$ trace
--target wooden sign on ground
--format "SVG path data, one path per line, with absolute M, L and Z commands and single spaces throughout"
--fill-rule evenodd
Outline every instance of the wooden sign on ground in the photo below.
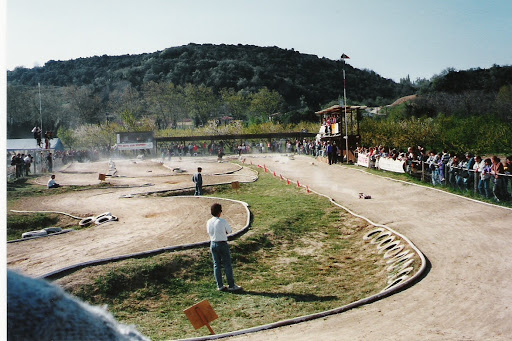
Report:
M 219 317 L 217 315 L 210 304 L 208 300 L 204 300 L 183 311 L 195 329 L 198 329 L 206 325 L 212 335 L 215 334 L 209 323 Z

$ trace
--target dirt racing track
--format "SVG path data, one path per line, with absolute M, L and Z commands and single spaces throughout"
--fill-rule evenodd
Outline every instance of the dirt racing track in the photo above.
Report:
M 247 164 L 262 165 L 282 176 L 332 198 L 335 202 L 376 223 L 388 226 L 413 242 L 428 260 L 428 269 L 422 279 L 410 287 L 383 299 L 334 315 L 230 338 L 237 340 L 512 340 L 512 266 L 509 257 L 512 246 L 512 210 L 469 200 L 443 192 L 384 178 L 339 165 L 330 166 L 308 157 L 287 157 L 269 154 L 258 157 L 247 156 Z M 34 210 L 64 210 L 77 215 L 87 216 L 109 211 L 118 216 L 119 220 L 88 229 L 51 237 L 9 244 L 7 250 L 8 266 L 39 276 L 90 257 L 110 256 L 159 247 L 205 241 L 204 223 L 209 216 L 209 203 L 197 201 L 214 199 L 183 197 L 141 197 L 136 194 L 182 188 L 193 185 L 189 178 L 200 162 L 206 184 L 254 181 L 255 175 L 244 167 L 217 163 L 212 159 L 197 159 L 158 163 L 130 160 L 116 163 L 117 176 L 106 179 L 117 188 L 98 189 L 62 195 L 47 203 L 35 197 L 21 206 Z M 93 165 L 75 164 L 56 175 L 60 184 L 98 184 L 98 172 L 108 173 L 111 167 L 106 163 Z M 240 230 L 246 225 L 247 213 L 244 205 L 236 202 L 222 202 L 234 228 Z M 371 195 L 371 200 L 360 200 L 359 193 Z M 151 241 L 160 242 L 164 244 L 147 245 Z M 46 246 L 51 239 L 56 243 Z
M 129 255 L 160 251 L 174 247 L 195 246 L 209 241 L 205 228 L 205 223 L 211 216 L 209 207 L 215 202 L 220 202 L 228 220 L 235 232 L 241 231 L 249 225 L 249 212 L 247 206 L 240 201 L 204 197 L 182 196 L 161 197 L 141 195 L 147 193 L 152 193 L 193 187 L 191 176 L 200 163 L 203 169 L 203 179 L 206 187 L 210 184 L 229 183 L 233 181 L 252 182 L 256 177 L 255 173 L 231 163 L 219 163 L 209 159 L 196 159 L 192 161 L 177 161 L 163 163 L 150 161 L 128 160 L 115 162 L 117 175 L 106 179 L 112 186 L 84 191 L 70 192 L 47 199 L 33 198 L 25 200 L 15 208 L 20 211 L 44 211 L 65 212 L 77 217 L 94 217 L 108 212 L 117 217 L 118 221 L 111 221 L 85 229 L 48 237 L 32 239 L 8 244 L 7 251 L 7 264 L 9 268 L 17 269 L 31 276 L 44 276 L 85 263 L 96 263 L 101 260 L 124 257 Z M 75 163 L 55 173 L 58 182 L 63 185 L 76 185 L 99 184 L 98 174 L 108 172 L 109 168 L 108 162 Z M 44 184 L 46 178 L 39 178 L 37 182 Z M 177 167 L 184 172 L 176 172 Z
M 512 264 L 510 257 L 512 246 L 512 210 L 469 200 L 443 192 L 392 180 L 362 172 L 356 169 L 336 165 L 330 166 L 307 157 L 288 158 L 273 156 L 249 159 L 254 163 L 263 165 L 276 172 L 333 198 L 337 202 L 377 223 L 384 224 L 406 236 L 422 251 L 430 263 L 430 269 L 423 279 L 411 287 L 384 299 L 343 313 L 294 325 L 236 337 L 236 340 L 512 340 Z M 369 200 L 359 200 L 359 193 L 369 194 L 373 198 Z

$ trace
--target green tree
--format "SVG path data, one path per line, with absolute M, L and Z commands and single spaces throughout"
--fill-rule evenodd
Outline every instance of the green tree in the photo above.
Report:
M 220 94 L 221 99 L 225 114 L 232 116 L 233 118 L 238 120 L 246 118 L 246 114 L 250 105 L 250 101 L 247 95 L 242 91 L 236 92 L 234 89 L 231 88 L 227 89 L 221 89 Z
M 84 86 L 80 87 L 76 86 L 71 86 L 66 89 L 66 93 L 70 101 L 70 109 L 75 113 L 76 113 L 81 122 L 88 123 L 101 123 L 104 119 L 103 107 L 100 97 L 94 94 L 91 87 Z
M 501 87 L 496 98 L 496 104 L 497 114 L 499 118 L 507 122 L 512 122 L 512 85 L 506 85 Z
M 77 147 L 77 139 L 73 130 L 62 127 L 60 127 L 57 132 L 57 136 L 61 141 L 65 147 L 72 148 L 72 149 Z
M 191 84 L 187 84 L 184 89 L 185 99 L 189 117 L 193 117 L 196 126 L 203 126 L 207 124 L 208 120 L 213 118 L 217 115 L 219 102 L 212 89 L 203 85 L 196 86 Z
M 271 115 L 276 113 L 280 110 L 283 103 L 283 99 L 281 95 L 276 91 L 270 91 L 268 88 L 264 87 L 257 92 L 251 95 L 250 111 L 253 113 L 263 121 L 267 121 L 270 116 Z

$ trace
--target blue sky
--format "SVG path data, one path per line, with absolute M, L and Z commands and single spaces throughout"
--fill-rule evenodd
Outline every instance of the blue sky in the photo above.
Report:
M 348 61 L 354 67 L 373 70 L 384 77 L 398 80 L 409 75 L 412 80 L 431 77 L 449 67 L 461 70 L 470 68 L 512 64 L 512 1 L 450 0 L 419 1 L 415 0 L 317 0 L 313 1 L 295 0 L 182 1 L 174 0 L 7 0 L 6 66 L 10 70 L 17 66 L 33 67 L 51 60 L 66 60 L 103 54 L 112 55 L 145 53 L 190 43 L 247 44 L 262 46 L 276 46 L 337 60 L 343 52 L 352 58 Z

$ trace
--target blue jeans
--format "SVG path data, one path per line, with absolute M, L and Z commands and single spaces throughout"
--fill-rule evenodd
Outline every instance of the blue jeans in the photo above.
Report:
M 195 187 L 195 191 L 194 195 L 197 196 L 201 196 L 202 194 L 202 184 L 198 184 L 196 183 Z
M 487 198 L 489 198 L 491 197 L 490 180 L 491 179 L 480 179 L 478 186 L 479 193 Z
M 432 172 L 432 183 L 434 186 L 442 184 L 441 183 L 440 176 L 440 172 L 439 168 L 435 168 Z
M 223 287 L 222 271 L 221 270 L 223 265 L 224 269 L 229 287 L 233 287 L 235 285 L 233 275 L 232 265 L 230 253 L 229 246 L 227 242 L 212 242 L 210 247 L 214 264 L 214 274 L 218 289 Z

